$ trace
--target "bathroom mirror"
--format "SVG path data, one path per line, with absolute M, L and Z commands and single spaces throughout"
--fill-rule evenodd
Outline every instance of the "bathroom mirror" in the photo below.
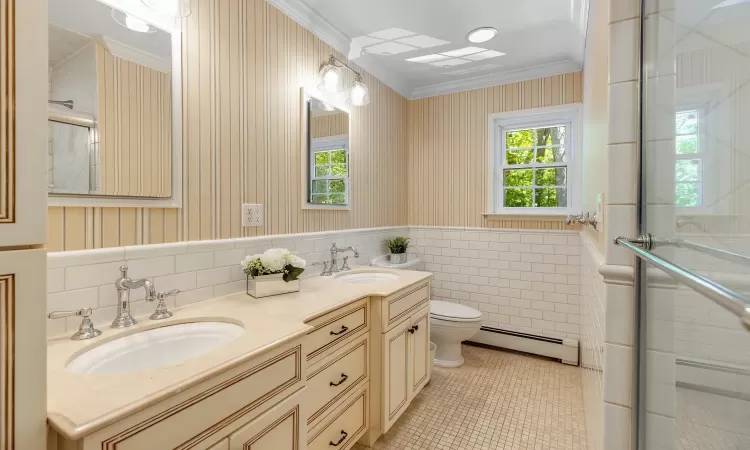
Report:
M 304 142 L 302 151 L 303 209 L 350 209 L 351 205 L 350 175 L 349 132 L 350 125 L 349 112 L 342 106 L 302 90 L 302 118 Z
M 51 205 L 127 206 L 137 204 L 153 206 L 179 206 L 180 146 L 179 81 L 180 45 L 179 29 L 140 2 L 117 0 L 49 0 L 48 191 Z

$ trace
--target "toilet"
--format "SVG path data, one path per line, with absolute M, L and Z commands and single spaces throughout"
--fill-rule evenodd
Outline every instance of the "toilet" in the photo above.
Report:
M 440 367 L 461 367 L 464 363 L 461 348 L 461 342 L 470 339 L 480 330 L 482 319 L 482 313 L 476 309 L 463 305 L 444 301 L 432 300 L 430 306 L 431 341 L 435 343 L 437 348 L 433 365 Z
M 470 339 L 480 330 L 482 319 L 482 313 L 474 308 L 455 303 L 436 300 L 430 300 L 430 322 L 431 326 L 430 339 L 437 347 L 434 359 L 434 365 L 440 367 L 461 367 L 464 363 L 461 348 L 461 342 Z M 420 259 L 410 255 L 410 259 L 406 263 L 398 264 L 393 264 L 389 262 L 387 254 L 373 259 L 371 266 L 409 270 L 419 270 Z

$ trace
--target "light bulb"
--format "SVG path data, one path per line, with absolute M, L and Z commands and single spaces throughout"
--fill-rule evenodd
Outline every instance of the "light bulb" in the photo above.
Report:
M 324 73 L 323 80 L 324 89 L 329 92 L 335 92 L 338 90 L 339 74 L 334 70 L 330 70 Z
M 365 93 L 364 89 L 359 85 L 354 85 L 352 89 L 351 95 L 352 103 L 356 105 L 360 105 L 364 99 Z
M 367 86 L 363 83 L 361 77 L 358 76 L 354 82 L 349 92 L 349 96 L 348 100 L 351 105 L 358 106 L 363 106 L 369 104 L 369 95 Z
M 149 32 L 150 28 L 149 24 L 144 21 L 143 20 L 128 14 L 127 14 L 125 18 L 125 23 L 127 27 L 132 30 L 138 32 Z

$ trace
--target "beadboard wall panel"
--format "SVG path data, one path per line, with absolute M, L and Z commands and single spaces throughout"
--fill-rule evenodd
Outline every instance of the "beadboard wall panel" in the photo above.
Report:
M 104 195 L 170 197 L 172 184 L 171 151 L 171 75 L 112 55 L 101 43 L 96 42 L 97 81 L 99 117 L 103 117 L 99 124 L 100 187 Z
M 558 230 L 577 229 L 577 226 L 568 226 L 559 221 L 518 219 L 488 220 L 481 213 L 487 213 L 488 114 L 582 102 L 583 72 L 576 72 L 487 88 L 409 101 L 407 108 L 408 122 L 407 131 L 409 151 L 408 158 L 408 221 L 410 225 L 543 229 Z
M 300 87 L 315 83 L 320 64 L 332 53 L 344 59 L 311 33 L 263 0 L 192 0 L 192 13 L 183 23 L 183 152 L 184 205 L 182 209 L 52 207 L 49 211 L 49 250 L 56 251 L 180 241 L 405 225 L 407 221 L 407 198 L 399 192 L 399 180 L 406 180 L 406 100 L 370 75 L 363 72 L 363 77 L 370 89 L 371 102 L 367 107 L 353 108 L 351 115 L 351 138 L 352 211 L 301 210 L 300 147 L 302 138 L 300 119 Z M 265 209 L 265 225 L 257 228 L 241 228 L 240 209 L 241 203 L 261 203 Z

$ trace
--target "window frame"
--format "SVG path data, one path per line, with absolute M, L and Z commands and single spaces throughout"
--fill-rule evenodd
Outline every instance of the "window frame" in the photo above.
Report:
M 350 205 L 350 192 L 349 188 L 350 182 L 350 155 L 347 135 L 339 135 L 320 138 L 312 138 L 311 141 L 309 157 L 311 162 L 310 167 L 308 190 L 308 203 L 314 205 L 343 207 Z M 312 202 L 313 190 L 313 182 L 321 180 L 343 180 L 345 185 L 345 203 L 339 204 L 324 204 Z M 315 155 L 318 153 L 329 153 L 330 159 L 330 152 L 341 151 L 342 149 L 345 154 L 346 176 L 329 176 L 319 177 L 315 175 L 315 170 L 317 166 L 315 163 Z M 328 187 L 325 195 L 330 195 L 331 193 Z M 332 165 L 329 160 L 328 166 Z
M 580 185 L 581 173 L 579 159 L 582 105 L 578 103 L 565 105 L 499 113 L 489 115 L 489 136 L 488 215 L 523 215 L 546 216 L 564 216 L 575 211 L 580 202 Z M 566 171 L 568 203 L 566 207 L 504 207 L 505 192 L 504 171 L 511 168 L 515 169 L 524 168 L 532 169 L 553 167 L 565 167 Z M 566 126 L 565 144 L 567 163 L 540 163 L 534 162 L 524 165 L 508 165 L 506 159 L 506 132 L 557 126 Z
M 674 131 L 675 135 L 674 150 L 675 170 L 674 187 L 675 185 L 674 202 L 678 214 L 684 214 L 707 213 L 711 211 L 712 207 L 707 204 L 706 200 L 713 197 L 713 161 L 706 137 L 706 133 L 707 107 L 705 103 L 685 103 L 678 106 L 675 111 Z M 677 114 L 688 112 L 695 111 L 698 116 L 698 128 L 696 133 L 698 150 L 696 153 L 684 154 L 677 153 L 677 135 L 676 124 Z M 700 206 L 677 206 L 677 197 L 676 188 L 678 183 L 698 183 L 700 186 L 699 190 L 700 194 Z M 688 182 L 678 182 L 676 178 L 676 162 L 680 160 L 699 160 L 701 165 L 700 170 L 700 181 Z

